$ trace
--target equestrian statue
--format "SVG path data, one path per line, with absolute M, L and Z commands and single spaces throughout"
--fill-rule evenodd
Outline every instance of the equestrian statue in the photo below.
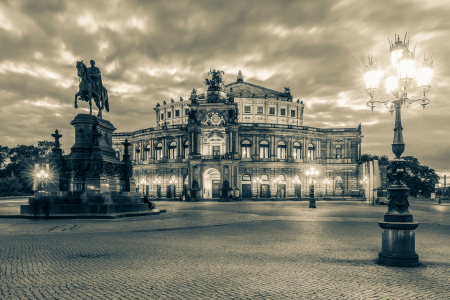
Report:
M 109 112 L 109 106 L 107 90 L 102 84 L 101 73 L 99 68 L 95 66 L 95 60 L 90 60 L 91 67 L 87 68 L 83 61 L 79 62 L 78 60 L 76 66 L 77 70 L 77 74 L 80 78 L 79 91 L 75 95 L 75 108 L 78 108 L 77 102 L 78 96 L 83 101 L 89 102 L 90 110 L 90 114 L 92 114 L 92 100 L 93 98 L 99 110 L 97 117 L 102 119 L 102 110 L 106 108 L 106 111 Z

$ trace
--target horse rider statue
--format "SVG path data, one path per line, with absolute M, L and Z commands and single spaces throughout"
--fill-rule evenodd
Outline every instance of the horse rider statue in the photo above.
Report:
M 90 108 L 90 114 L 92 114 L 92 104 L 91 99 L 95 99 L 94 100 L 99 110 L 97 117 L 102 118 L 102 111 L 105 107 L 107 112 L 109 112 L 109 105 L 107 92 L 106 88 L 102 84 L 101 72 L 99 68 L 95 66 L 95 60 L 90 60 L 91 67 L 87 68 L 83 61 L 77 63 L 78 75 L 80 78 L 79 92 L 75 96 L 75 108 L 77 108 L 77 98 L 80 97 L 80 99 L 84 101 L 89 102 Z

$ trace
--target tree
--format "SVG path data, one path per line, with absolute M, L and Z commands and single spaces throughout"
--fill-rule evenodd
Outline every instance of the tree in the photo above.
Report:
M 49 163 L 49 160 L 54 143 L 47 141 L 38 141 L 38 146 L 30 145 L 19 145 L 13 148 L 4 147 L 0 147 L 0 156 L 3 157 L 4 166 L 0 171 L 0 178 L 8 178 L 12 172 L 16 175 L 22 188 L 21 192 L 28 193 L 32 193 L 32 179 L 35 164 L 44 164 Z
M 372 159 L 372 155 L 368 154 L 362 154 L 360 158 L 360 159 L 362 162 L 371 161 Z
M 4 178 L 0 178 L 0 197 L 21 195 L 22 186 L 20 182 L 18 177 L 14 176 L 14 174 L 11 174 L 11 177 Z
M 405 160 L 405 172 L 402 180 L 407 186 L 410 190 L 410 195 L 418 196 L 417 195 L 421 189 L 423 196 L 428 197 L 435 190 L 435 186 L 439 181 L 439 176 L 435 172 L 435 170 L 430 168 L 427 166 L 421 166 L 417 158 L 410 156 L 406 156 L 401 158 Z M 393 183 L 394 179 L 392 176 L 392 171 L 394 167 L 394 163 L 391 161 L 388 167 L 388 174 L 389 183 Z

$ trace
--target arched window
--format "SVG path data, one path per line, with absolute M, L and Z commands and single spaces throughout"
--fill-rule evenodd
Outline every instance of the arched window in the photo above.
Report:
M 246 182 L 251 181 L 251 177 L 248 173 L 244 173 L 246 174 L 243 174 L 242 179 L 243 182 Z
M 286 145 L 283 141 L 279 141 L 277 145 L 277 155 L 278 159 L 285 159 L 286 157 Z
M 262 177 L 260 178 L 263 183 L 263 181 L 266 182 L 267 181 L 268 183 L 269 179 L 268 175 L 264 174 L 260 176 Z
M 246 140 L 245 140 L 241 143 L 242 153 L 242 158 L 249 158 L 251 157 L 250 153 L 251 149 L 251 145 L 250 141 Z
M 156 151 L 156 160 L 161 160 L 163 158 L 162 143 L 158 143 L 155 149 Z
M 312 160 L 316 159 L 314 157 L 314 149 L 315 149 L 313 144 L 311 143 L 309 143 L 308 148 L 308 159 Z
M 176 159 L 177 151 L 177 143 L 175 142 L 171 142 L 169 146 L 169 159 Z
M 269 143 L 266 141 L 261 141 L 260 144 L 260 158 L 269 158 Z
M 338 159 L 342 158 L 342 152 L 341 145 L 336 145 L 336 158 Z
M 286 184 L 286 179 L 285 175 L 281 174 L 278 178 L 279 178 L 281 184 Z
M 302 158 L 302 154 L 301 149 L 302 151 L 301 144 L 299 142 L 295 142 L 293 145 L 293 158 L 296 159 L 300 159 Z
M 183 148 L 184 146 L 184 158 L 188 158 L 189 154 L 189 141 L 187 141 L 185 142 Z

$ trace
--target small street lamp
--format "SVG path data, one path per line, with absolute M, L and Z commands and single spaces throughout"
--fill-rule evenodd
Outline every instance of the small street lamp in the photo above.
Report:
M 172 185 L 173 189 L 174 200 L 176 197 L 176 186 L 177 180 L 175 179 L 170 179 L 169 184 Z
M 145 195 L 145 191 L 144 193 L 146 183 L 147 183 L 145 179 L 143 179 L 145 178 L 141 179 L 140 184 L 142 187 L 142 193 L 144 197 Z
M 327 196 L 327 189 L 328 185 L 330 182 L 328 179 L 328 178 L 324 180 L 325 188 L 326 186 L 326 191 L 325 196 Z
M 367 200 L 365 194 L 366 184 L 368 183 L 367 176 L 365 176 L 363 180 L 360 181 L 360 183 L 363 187 L 363 199 L 366 200 Z
M 276 197 L 278 200 L 278 184 L 281 183 L 281 179 L 280 178 L 276 178 L 274 181 L 274 182 L 276 185 Z
M 256 198 L 260 197 L 259 196 L 259 186 L 261 182 L 261 179 L 259 178 L 255 178 L 253 182 L 256 184 L 257 190 L 257 196 Z
M 37 190 L 40 191 L 44 192 L 44 183 L 46 186 L 47 179 L 48 181 L 49 174 L 43 170 L 40 170 L 36 175 L 38 182 L 38 186 Z
M 395 110 L 395 123 L 392 150 L 395 155 L 393 162 L 394 166 L 392 175 L 396 181 L 388 188 L 389 194 L 388 210 L 384 216 L 383 222 L 379 222 L 379 226 L 383 229 L 382 238 L 382 251 L 378 256 L 378 262 L 383 265 L 396 266 L 419 266 L 418 256 L 415 252 L 415 239 L 414 230 L 420 225 L 413 221 L 413 217 L 408 210 L 409 203 L 408 198 L 409 188 L 401 181 L 405 172 L 405 161 L 400 157 L 405 149 L 405 144 L 403 139 L 401 119 L 401 107 L 404 103 L 408 106 L 413 103 L 419 101 L 423 108 L 431 102 L 425 97 L 431 86 L 431 79 L 433 64 L 433 57 L 428 58 L 423 55 L 417 65 L 415 59 L 415 46 L 413 51 L 409 50 L 409 40 L 405 38 L 402 42 L 396 35 L 394 42 L 389 41 L 392 65 L 383 74 L 379 69 L 378 63 L 374 62 L 370 55 L 367 66 L 363 61 L 367 94 L 371 97 L 367 104 L 373 110 L 375 102 L 384 104 L 392 114 Z M 380 81 L 384 77 L 384 88 L 382 92 L 381 100 L 373 100 L 378 93 Z M 408 93 L 408 89 L 415 86 L 420 94 L 416 98 Z M 414 76 L 417 82 L 412 81 Z
M 301 182 L 299 178 L 294 178 L 293 182 L 294 188 L 295 186 L 295 190 L 297 193 L 297 188 L 296 187 L 301 184 Z M 295 195 L 297 198 L 297 194 Z
M 311 167 L 310 170 L 307 170 L 305 175 L 309 177 L 310 191 L 310 201 L 309 208 L 316 208 L 315 202 L 314 191 L 314 184 L 317 182 L 314 180 L 314 176 L 318 176 L 319 175 L 319 171 L 314 169 L 314 167 Z
M 158 179 L 160 178 L 156 178 L 153 183 L 154 183 L 154 184 L 156 187 L 156 197 L 159 198 L 161 197 L 160 190 L 158 187 L 160 187 L 161 183 L 162 182 Z

